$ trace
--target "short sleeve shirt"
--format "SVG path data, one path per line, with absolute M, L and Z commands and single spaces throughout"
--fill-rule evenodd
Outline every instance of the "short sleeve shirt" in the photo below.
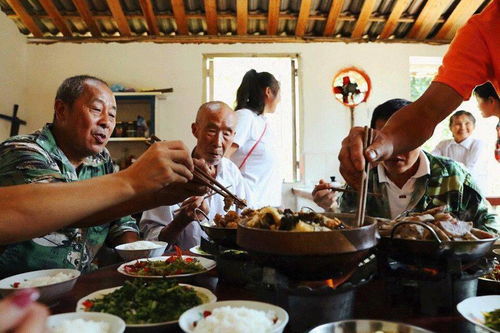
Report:
M 0 186 L 5 186 L 34 183 L 69 182 L 87 179 L 113 173 L 113 165 L 109 154 L 107 150 L 86 159 L 77 171 L 65 155 L 59 148 L 51 131 L 51 125 L 47 124 L 43 129 L 32 134 L 12 137 L 0 144 Z M 133 217 L 127 216 L 107 224 L 86 228 L 77 228 L 67 227 L 28 241 L 8 245 L 0 257 L 0 275 L 10 275 L 33 270 L 56 268 L 72 268 L 84 271 L 90 269 L 90 262 L 108 237 L 112 239 L 128 231 L 139 232 Z M 42 209 L 39 214 L 44 214 Z
M 434 81 L 446 84 L 451 87 L 467 101 L 470 97 L 471 93 L 475 86 L 482 84 L 489 81 L 493 84 L 498 92 L 500 91 L 500 1 L 495 0 L 479 14 L 472 16 L 464 26 L 459 29 L 450 46 L 448 51 L 444 57 L 443 62 Z

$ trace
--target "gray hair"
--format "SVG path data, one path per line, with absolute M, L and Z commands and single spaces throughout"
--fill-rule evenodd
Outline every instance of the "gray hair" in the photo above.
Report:
M 60 100 L 69 105 L 72 106 L 76 99 L 80 97 L 84 90 L 85 82 L 89 80 L 99 82 L 109 87 L 107 83 L 103 80 L 99 78 L 93 76 L 87 75 L 80 75 L 66 78 L 59 87 L 55 99 Z

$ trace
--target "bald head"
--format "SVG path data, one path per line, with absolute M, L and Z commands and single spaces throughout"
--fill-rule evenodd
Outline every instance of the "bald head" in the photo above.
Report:
M 201 123 L 209 116 L 216 114 L 220 115 L 222 117 L 234 117 L 234 113 L 233 109 L 223 102 L 219 101 L 210 101 L 212 102 L 207 102 L 201 105 L 198 110 L 196 117 L 196 123 Z
M 195 123 L 192 124 L 192 130 L 193 134 L 197 139 L 197 145 L 195 149 L 195 153 L 196 157 L 204 159 L 208 164 L 215 165 L 219 163 L 227 149 L 232 145 L 235 133 L 236 118 L 235 113 L 226 103 L 218 101 L 213 101 L 202 104 L 198 110 Z

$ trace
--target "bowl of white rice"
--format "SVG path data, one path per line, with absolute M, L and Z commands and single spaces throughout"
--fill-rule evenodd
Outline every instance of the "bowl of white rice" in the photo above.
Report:
M 266 303 L 251 301 L 222 301 L 209 304 L 204 304 L 190 309 L 183 313 L 179 319 L 179 325 L 184 332 L 189 333 L 251 333 L 255 332 L 268 333 L 276 333 L 283 332 L 289 318 L 287 312 L 280 307 Z
M 69 269 L 48 269 L 19 274 L 0 280 L 0 294 L 4 296 L 9 294 L 17 290 L 25 288 L 37 288 L 40 293 L 39 301 L 47 304 L 51 304 L 63 295 L 71 290 L 74 286 L 80 274 L 79 270 Z
M 122 259 L 129 261 L 137 259 L 145 258 L 149 258 L 162 256 L 166 249 L 168 243 L 160 241 L 147 241 L 143 240 L 134 242 L 122 244 L 115 247 L 116 252 L 119 254 Z
M 86 313 L 78 312 L 71 313 L 66 313 L 50 316 L 47 321 L 46 325 L 48 333 L 72 333 L 76 332 L 81 333 L 120 333 L 124 332 L 126 325 L 124 321 L 117 316 L 105 313 L 91 312 Z

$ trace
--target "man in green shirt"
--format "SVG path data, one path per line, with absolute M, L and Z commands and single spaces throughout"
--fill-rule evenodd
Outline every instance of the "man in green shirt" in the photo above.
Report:
M 418 148 L 404 154 L 400 154 L 380 163 L 370 171 L 368 186 L 369 192 L 380 193 L 382 197 L 368 196 L 366 205 L 367 215 L 376 217 L 393 218 L 407 210 L 423 211 L 438 206 L 447 205 L 450 212 L 460 220 L 473 222 L 475 227 L 497 234 L 500 229 L 500 223 L 497 215 L 488 212 L 489 205 L 474 182 L 469 172 L 460 164 L 450 159 L 431 155 Z M 357 195 L 347 192 L 335 198 L 336 194 L 332 192 L 330 184 L 320 181 L 313 191 L 313 199 L 318 205 L 327 210 L 337 208 L 342 212 L 353 212 L 357 207 Z M 371 119 L 371 128 L 381 129 L 391 116 L 410 102 L 402 99 L 392 99 L 376 107 Z
M 105 82 L 97 78 L 88 76 L 76 76 L 65 80 L 58 89 L 54 105 L 54 120 L 52 124 L 48 124 L 41 130 L 29 135 L 23 135 L 10 138 L 0 145 L 0 186 L 5 186 L 34 183 L 73 182 L 113 173 L 113 165 L 109 154 L 105 147 L 114 128 L 116 115 L 116 104 L 113 94 Z M 67 227 L 44 236 L 27 241 L 8 245 L 0 256 L 0 275 L 5 276 L 32 270 L 52 268 L 73 268 L 85 271 L 89 270 L 90 264 L 98 250 L 106 242 L 112 246 L 137 240 L 139 235 L 135 220 L 129 216 L 119 218 L 114 211 L 106 216 L 96 216 L 90 227 Z

